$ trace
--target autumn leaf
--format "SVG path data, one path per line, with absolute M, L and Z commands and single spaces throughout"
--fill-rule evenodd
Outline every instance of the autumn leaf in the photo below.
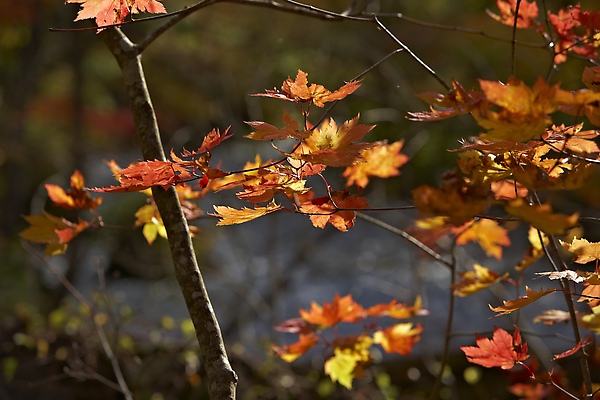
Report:
M 536 323 L 540 322 L 546 325 L 552 325 L 556 323 L 566 323 L 570 321 L 570 316 L 569 312 L 561 310 L 553 309 L 544 311 L 539 315 L 533 319 L 533 322 Z
M 478 81 L 488 103 L 500 107 L 496 112 L 489 104 L 485 107 L 481 106 L 473 110 L 472 115 L 479 125 L 488 130 L 479 137 L 494 141 L 508 140 L 525 141 L 543 133 L 545 129 L 552 121 L 548 114 L 556 111 L 557 106 L 553 100 L 558 89 L 558 85 L 550 86 L 540 77 L 531 89 L 521 81 L 513 78 L 506 83 L 482 80 Z
M 163 4 L 155 0 L 66 0 L 66 3 L 82 3 L 81 9 L 76 17 L 75 21 L 94 18 L 98 27 L 116 24 L 124 22 L 126 17 L 131 13 L 166 13 L 166 9 L 164 8 Z
M 539 11 L 535 1 L 524 0 L 520 2 L 518 15 L 516 21 L 516 28 L 532 28 L 540 26 L 535 19 L 538 18 Z M 515 23 L 515 19 L 517 0 L 497 0 L 496 3 L 501 15 L 497 15 L 487 10 L 488 14 L 493 18 L 504 25 L 513 26 Z
M 84 177 L 77 169 L 72 175 L 70 179 L 70 188 L 67 192 L 58 185 L 50 184 L 46 184 L 44 185 L 48 193 L 49 198 L 58 206 L 66 209 L 85 210 L 94 209 L 102 203 L 102 198 L 93 199 L 85 189 L 84 191 Z
M 136 211 L 135 216 L 137 219 L 135 223 L 136 226 L 143 226 L 142 232 L 147 241 L 151 245 L 158 235 L 166 239 L 167 235 L 165 227 L 157 208 L 154 204 L 146 204 Z
M 457 295 L 463 297 L 473 294 L 485 289 L 494 284 L 508 277 L 508 273 L 500 275 L 476 263 L 473 266 L 473 271 L 467 271 L 459 274 L 461 279 L 452 286 L 454 295 Z
M 236 209 L 225 206 L 213 206 L 215 210 L 215 214 L 209 214 L 219 218 L 220 219 L 216 226 L 221 226 L 239 224 L 250 221 L 273 212 L 284 209 L 282 206 L 278 205 L 274 201 L 263 207 L 255 207 L 253 210 L 245 207 L 242 209 Z
M 472 183 L 468 182 L 455 171 L 446 174 L 439 188 L 435 188 L 427 185 L 423 185 L 419 186 L 412 191 L 413 200 L 417 208 L 423 213 L 434 216 L 442 216 L 447 217 L 447 222 L 453 225 L 459 226 L 470 220 L 477 215 L 484 212 L 489 203 L 488 197 L 489 189 L 489 185 L 476 182 Z
M 578 352 L 584 347 L 586 346 L 594 343 L 592 336 L 589 336 L 579 341 L 576 346 L 562 353 L 556 355 L 555 354 L 553 358 L 554 362 L 556 360 L 565 358 L 570 356 Z
M 265 122 L 255 121 L 245 122 L 250 126 L 256 130 L 250 134 L 245 136 L 246 137 L 253 140 L 260 140 L 264 141 L 269 140 L 284 140 L 290 138 L 301 141 L 307 138 L 311 134 L 311 130 L 300 130 L 298 122 L 293 119 L 286 110 L 284 110 L 282 120 L 285 127 L 281 129 Z
M 505 209 L 511 215 L 521 219 L 536 228 L 549 235 L 556 235 L 560 236 L 565 234 L 568 230 L 576 225 L 579 218 L 578 212 L 571 215 L 554 214 L 549 204 L 535 205 L 529 205 L 525 203 L 523 199 L 517 199 L 509 202 Z
M 405 141 L 401 140 L 388 145 L 386 141 L 373 143 L 373 147 L 361 151 L 360 154 L 363 160 L 347 167 L 342 175 L 347 178 L 346 186 L 356 185 L 363 188 L 369 183 L 369 176 L 374 176 L 382 178 L 386 178 L 400 174 L 399 168 L 408 161 L 408 157 L 400 152 Z
M 351 294 L 341 297 L 337 293 L 331 303 L 324 302 L 322 306 L 312 301 L 311 307 L 308 311 L 301 309 L 299 312 L 302 319 L 311 324 L 324 328 L 331 327 L 342 322 L 355 322 L 364 318 L 365 316 L 363 307 L 353 300 Z
M 140 191 L 151 188 L 153 186 L 160 186 L 165 190 L 179 183 L 182 183 L 193 178 L 193 175 L 183 166 L 175 162 L 154 160 L 156 161 L 142 161 L 131 165 L 117 172 L 115 176 L 121 185 L 101 188 L 94 188 L 88 189 L 92 191 L 108 193 L 109 192 L 121 192 Z
M 351 390 L 353 378 L 361 376 L 364 365 L 371 361 L 369 350 L 372 344 L 372 339 L 364 334 L 359 336 L 350 338 L 353 340 L 344 340 L 345 346 L 341 347 L 337 346 L 334 347 L 334 355 L 325 362 L 324 369 L 325 373 L 329 376 L 333 382 L 337 382 Z
M 594 91 L 600 91 L 600 67 L 585 67 L 582 76 L 582 82 L 590 89 Z
M 411 353 L 414 345 L 420 341 L 420 335 L 423 330 L 422 326 L 419 324 L 413 327 L 413 323 L 399 323 L 383 330 L 376 331 L 373 335 L 373 342 L 381 345 L 385 352 L 390 354 L 395 353 L 403 355 L 407 355 Z
M 499 316 L 509 314 L 515 311 L 536 301 L 540 298 L 557 291 L 556 289 L 541 289 L 537 292 L 533 290 L 526 286 L 526 295 L 513 300 L 503 301 L 503 306 L 495 307 L 489 306 L 491 310 L 498 313 L 496 316 Z
M 323 164 L 329 166 L 336 167 L 347 166 L 362 160 L 361 153 L 364 150 L 373 147 L 374 143 L 355 142 L 362 138 L 376 126 L 370 125 L 358 124 L 359 115 L 351 120 L 346 121 L 339 129 L 337 124 L 332 118 L 322 123 L 320 127 L 314 129 L 309 137 L 291 154 L 286 154 L 286 156 L 316 164 Z
M 587 286 L 582 290 L 581 295 L 578 302 L 586 302 L 592 308 L 596 307 L 596 306 L 600 305 L 600 283 L 592 284 L 591 285 L 589 281 L 583 284 Z M 598 280 L 598 274 L 596 274 L 597 278 Z
M 411 306 L 405 303 L 400 303 L 395 299 L 388 303 L 375 305 L 365 310 L 364 311 L 365 316 L 375 317 L 380 316 L 386 316 L 397 319 L 404 319 L 416 316 L 428 315 L 430 313 L 426 310 L 422 309 L 422 300 L 420 296 L 417 296 L 414 305 Z
M 215 147 L 224 141 L 228 139 L 234 135 L 228 133 L 230 128 L 228 127 L 225 131 L 221 133 L 219 129 L 214 129 L 205 136 L 201 145 L 199 149 L 194 152 L 193 155 L 201 154 L 204 153 L 209 152 Z M 192 152 L 189 154 L 183 154 L 186 155 L 192 155 Z
M 566 242 L 560 241 L 561 244 L 564 249 L 574 254 L 575 256 L 573 261 L 580 264 L 585 264 L 589 262 L 596 261 L 600 260 L 600 242 L 589 242 L 584 238 L 581 239 L 573 238 L 570 244 Z
M 369 207 L 365 198 L 355 195 L 350 195 L 345 192 L 332 192 L 331 197 L 327 196 L 312 199 L 301 204 L 299 209 L 301 213 L 308 214 L 313 225 L 318 228 L 323 228 L 328 224 L 330 224 L 340 231 L 344 232 L 353 227 L 356 220 L 356 210 L 365 209 Z
M 255 94 L 252 96 L 257 96 L 268 97 L 296 102 L 296 103 L 311 102 L 318 107 L 324 107 L 324 103 L 340 100 L 351 94 L 360 87 L 360 81 L 352 81 L 347 83 L 334 92 L 332 92 L 321 85 L 313 84 L 308 85 L 307 74 L 299 69 L 295 81 L 289 77 L 284 81 L 281 90 L 268 90 L 263 94 Z
M 453 80 L 452 84 L 453 88 L 446 94 L 426 92 L 418 94 L 419 98 L 431 105 L 429 112 L 408 112 L 409 120 L 416 121 L 437 121 L 461 115 L 468 113 L 480 104 L 485 99 L 482 93 L 475 91 L 467 92 L 459 82 Z
M 597 305 L 591 308 L 591 313 L 581 316 L 580 319 L 581 324 L 584 328 L 596 331 L 598 333 L 600 333 L 600 305 Z
M 548 244 L 548 237 L 542 232 L 535 228 L 530 226 L 528 233 L 528 240 L 530 245 L 526 254 L 523 260 L 516 265 L 515 268 L 517 271 L 521 271 L 530 266 L 538 260 L 544 255 L 544 246 Z
M 289 363 L 292 362 L 315 346 L 319 342 L 319 337 L 315 333 L 311 332 L 303 335 L 302 332 L 299 336 L 299 340 L 289 345 L 279 346 L 274 346 L 273 349 L 276 354 L 285 361 Z
M 19 233 L 19 237 L 34 243 L 46 244 L 45 256 L 47 257 L 64 253 L 67 248 L 67 244 L 77 235 L 89 227 L 89 222 L 80 219 L 77 223 L 69 221 L 64 218 L 59 217 L 43 212 L 43 215 L 31 215 L 22 217 L 31 225 Z
M 520 363 L 529 358 L 527 343 L 522 342 L 521 336 L 517 326 L 512 336 L 506 331 L 500 328 L 495 327 L 492 339 L 485 338 L 476 335 L 476 342 L 477 346 L 464 346 L 460 348 L 465 354 L 469 362 L 489 368 L 494 367 L 499 367 L 505 370 L 511 369 L 516 363 Z
M 506 229 L 501 226 L 495 221 L 487 219 L 482 219 L 469 224 L 465 229 L 456 228 L 457 234 L 456 244 L 461 245 L 474 241 L 480 245 L 487 255 L 500 260 L 502 257 L 502 247 L 510 246 L 511 242 Z

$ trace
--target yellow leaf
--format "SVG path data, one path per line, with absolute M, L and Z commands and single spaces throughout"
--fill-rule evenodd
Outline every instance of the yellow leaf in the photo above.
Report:
M 370 337 L 363 335 L 353 336 L 339 339 L 335 341 L 334 355 L 326 361 L 324 366 L 325 372 L 330 377 L 333 382 L 338 382 L 346 388 L 351 389 L 353 378 L 363 376 L 363 366 L 371 360 L 369 349 L 374 341 Z
M 486 219 L 482 219 L 467 226 L 467 228 L 462 230 L 458 236 L 456 242 L 458 245 L 462 245 L 472 241 L 478 242 L 487 255 L 498 259 L 502 259 L 502 246 L 509 246 L 511 243 L 506 229 L 502 227 L 495 221 Z
M 554 214 L 549 204 L 537 205 L 529 205 L 525 203 L 523 199 L 517 199 L 510 202 L 505 208 L 508 213 L 523 220 L 538 229 L 549 235 L 565 235 L 569 229 L 576 225 L 579 217 L 578 212 L 571 215 Z
M 476 293 L 508 277 L 508 272 L 502 276 L 476 263 L 473 265 L 473 271 L 467 271 L 460 274 L 461 280 L 453 284 L 454 294 L 463 297 Z
M 580 239 L 574 238 L 573 239 L 571 244 L 561 241 L 560 242 L 563 248 L 572 253 L 576 256 L 573 261 L 577 263 L 584 264 L 596 260 L 600 260 L 600 242 L 589 242 L 584 238 Z
M 250 221 L 270 213 L 283 209 L 283 207 L 278 205 L 274 202 L 270 202 L 266 207 L 256 207 L 253 209 L 246 208 L 240 209 L 236 209 L 225 206 L 214 206 L 216 213 L 212 214 L 220 219 L 216 226 L 221 226 L 239 224 Z
M 528 235 L 528 239 L 530 243 L 530 246 L 527 253 L 525 257 L 515 268 L 517 271 L 521 271 L 528 267 L 541 258 L 544 254 L 544 245 L 548 244 L 548 237 L 542 232 L 535 228 L 530 226 Z M 539 240 L 541 236 L 542 240 Z

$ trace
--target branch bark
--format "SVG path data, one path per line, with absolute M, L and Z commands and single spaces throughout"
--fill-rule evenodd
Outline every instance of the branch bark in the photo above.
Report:
M 200 355 L 206 372 L 211 398 L 216 400 L 235 399 L 236 394 L 237 376 L 231 366 L 227 356 L 220 329 L 198 266 L 188 226 L 180 205 L 175 189 L 164 190 L 158 187 L 153 187 L 153 195 L 167 232 L 175 273 L 193 323 L 200 348 Z M 142 67 L 140 49 L 125 36 L 119 28 L 111 28 L 101 31 L 100 36 L 116 59 L 122 71 L 125 86 L 133 114 L 137 134 L 143 155 L 146 160 L 165 160 L 165 155 L 155 114 Z

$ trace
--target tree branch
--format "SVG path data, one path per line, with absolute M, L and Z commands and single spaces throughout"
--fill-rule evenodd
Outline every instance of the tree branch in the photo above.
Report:
M 210 393 L 213 399 L 235 399 L 237 376 L 230 365 L 226 352 L 220 329 L 198 266 L 187 222 L 183 214 L 175 189 L 164 190 L 158 187 L 153 187 L 153 195 L 167 232 L 176 276 L 184 297 L 191 318 L 193 322 L 200 347 L 200 355 L 206 371 Z M 166 160 L 153 107 L 146 83 L 141 61 L 139 48 L 133 43 L 117 27 L 101 31 L 100 36 L 116 59 L 122 71 L 126 90 L 130 101 L 137 133 L 143 155 L 146 160 Z

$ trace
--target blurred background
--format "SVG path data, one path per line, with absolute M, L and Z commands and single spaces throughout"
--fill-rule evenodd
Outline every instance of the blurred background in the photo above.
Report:
M 39 214 L 48 204 L 44 183 L 67 184 L 75 168 L 85 174 L 87 187 L 114 184 L 105 160 L 115 159 L 122 167 L 141 158 L 119 68 L 94 31 L 52 32 L 48 29 L 90 26 L 87 22 L 73 23 L 79 6 L 54 0 L 0 1 L 0 298 L 0 399 L 84 398 L 123 398 L 111 385 L 115 379 L 88 314 L 51 271 L 60 271 L 98 308 L 136 399 L 200 398 L 206 391 L 165 241 L 160 239 L 150 247 L 134 224 L 134 213 L 146 200 L 138 193 L 105 195 L 100 211 L 108 228 L 83 234 L 74 241 L 65 255 L 44 259 L 43 249 L 22 242 L 17 234 L 27 227 L 22 215 Z M 216 228 L 214 219 L 206 218 L 197 223 L 201 231 L 196 240 L 199 260 L 235 366 L 241 377 L 240 399 L 348 398 L 349 394 L 322 377 L 323 354 L 318 352 L 288 365 L 268 354 L 270 343 L 285 343 L 289 338 L 272 330 L 272 326 L 297 315 L 298 308 L 309 308 L 311 301 L 331 301 L 335 293 L 351 294 L 366 307 L 395 298 L 411 304 L 419 293 L 432 314 L 422 320 L 426 333 L 417 355 L 400 360 L 381 357 L 369 376 L 357 384 L 356 398 L 421 398 L 430 389 L 442 344 L 449 280 L 448 271 L 414 251 L 398 237 L 361 221 L 348 233 L 313 228 L 306 217 L 281 214 L 241 226 Z M 282 81 L 302 68 L 310 80 L 333 90 L 350 80 L 397 48 L 393 40 L 371 23 L 325 21 L 232 3 L 214 4 L 189 17 L 155 41 L 143 55 L 145 71 L 166 149 L 197 148 L 210 129 L 230 127 L 235 136 L 217 148 L 213 157 L 227 169 L 238 169 L 259 152 L 264 160 L 276 156 L 270 146 L 242 138 L 251 131 L 244 121 L 262 120 L 279 126 L 284 103 L 247 95 L 280 86 Z M 398 53 L 368 72 L 359 91 L 338 104 L 331 115 L 340 123 L 361 113 L 361 122 L 378 125 L 365 140 L 406 140 L 403 152 L 411 158 L 399 177 L 372 181 L 366 191 L 371 206 L 408 205 L 411 189 L 422 183 L 438 184 L 441 173 L 453 167 L 457 156 L 445 150 L 457 147 L 459 139 L 479 134 L 479 128 L 467 117 L 427 124 L 407 121 L 407 112 L 429 108 L 415 94 L 426 91 L 445 92 L 444 88 L 408 54 Z M 388 28 L 447 83 L 456 78 L 466 89 L 477 87 L 477 79 L 506 81 L 511 74 L 511 28 L 495 23 L 485 10 L 497 11 L 493 0 L 442 0 L 406 1 L 374 0 L 370 6 L 382 12 L 399 12 L 424 24 L 393 18 L 381 18 Z M 552 58 L 535 32 L 518 31 L 518 41 L 541 45 L 516 47 L 516 75 L 529 84 L 550 73 Z M 501 398 L 505 393 L 480 379 L 466 379 L 464 360 L 458 353 L 453 369 L 448 372 L 446 398 L 466 398 L 465 393 Z M 491 330 L 487 305 L 499 300 L 489 293 L 458 306 L 461 331 Z M 600 185 L 591 185 L 585 193 L 573 192 L 556 199 L 556 207 L 567 212 L 582 210 L 598 215 Z M 552 79 L 566 89 L 579 90 L 585 61 L 573 59 L 554 71 Z M 415 211 L 382 213 L 378 217 L 398 227 L 408 227 L 416 216 Z M 163 22 L 159 20 L 125 26 L 123 31 L 135 41 Z M 232 192 L 204 198 L 202 208 L 209 213 L 214 205 L 235 204 Z M 526 250 L 523 243 L 501 263 L 489 264 L 501 272 L 510 270 Z M 348 7 L 348 0 L 314 0 L 309 4 L 338 12 Z M 163 3 L 170 12 L 193 3 L 176 0 Z M 485 34 L 434 28 L 431 24 L 454 26 Z M 552 11 L 570 4 L 566 1 L 545 1 Z M 345 182 L 332 175 L 330 183 L 341 190 Z M 584 8 L 594 9 L 593 1 L 582 2 Z M 315 122 L 323 110 L 314 110 Z

